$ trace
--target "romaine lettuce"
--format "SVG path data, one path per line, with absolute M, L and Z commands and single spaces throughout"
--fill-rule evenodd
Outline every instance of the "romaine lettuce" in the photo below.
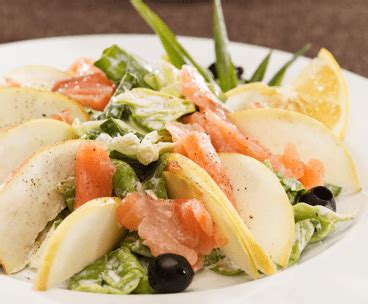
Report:
M 136 87 L 150 87 L 144 80 L 145 75 L 149 73 L 150 71 L 138 58 L 130 54 L 116 45 L 112 45 L 112 46 L 104 50 L 102 55 L 100 59 L 95 62 L 95 66 L 102 70 L 107 76 L 110 79 L 125 90 L 129 90 Z
M 128 193 L 137 191 L 138 186 L 140 183 L 138 178 L 135 172 L 129 164 L 120 160 L 113 160 L 113 163 L 116 169 L 116 170 L 113 176 L 113 189 L 115 194 L 120 197 L 125 197 Z
M 122 246 L 124 246 L 130 249 L 132 253 L 143 256 L 148 258 L 152 258 L 153 257 L 150 250 L 147 246 L 143 244 L 144 241 L 140 238 L 137 232 L 133 231 L 132 231 L 127 234 L 122 243 Z
M 195 111 L 195 106 L 190 101 L 182 99 L 172 95 L 147 89 L 134 89 L 118 95 L 114 98 L 113 103 L 123 105 L 127 105 L 131 112 L 132 117 L 142 126 L 148 130 L 154 130 L 163 129 L 167 122 L 174 121 L 187 114 L 189 114 Z
M 163 199 L 167 199 L 168 198 L 165 181 L 163 176 L 163 172 L 165 167 L 167 163 L 167 157 L 170 153 L 165 153 L 160 156 L 160 158 L 157 162 L 146 174 L 145 181 L 143 182 L 143 186 L 145 190 L 150 190 L 159 198 Z
M 303 251 L 309 244 L 323 240 L 330 234 L 334 232 L 336 227 L 336 223 L 345 221 L 349 221 L 353 219 L 353 217 L 349 215 L 348 216 L 340 215 L 325 207 L 321 206 L 313 206 L 303 203 L 299 203 L 293 206 L 296 226 L 295 240 L 289 262 L 290 265 L 298 261 Z
M 116 294 L 143 293 L 154 293 L 150 287 L 149 288 L 147 271 L 133 253 L 126 247 L 122 246 L 116 250 L 111 252 L 96 262 L 88 266 L 81 272 L 73 276 L 68 282 L 68 288 L 73 290 L 100 293 Z
M 127 133 L 126 135 L 113 137 L 105 133 L 101 133 L 96 139 L 96 141 L 102 144 L 110 151 L 116 151 L 130 159 L 135 159 L 145 166 L 159 159 L 160 154 L 169 151 L 173 148 L 173 143 L 165 142 L 160 141 L 162 137 L 156 130 L 152 132 L 147 134 L 142 140 L 132 133 Z M 115 158 L 111 154 L 110 157 Z M 121 159 L 120 157 L 117 159 Z

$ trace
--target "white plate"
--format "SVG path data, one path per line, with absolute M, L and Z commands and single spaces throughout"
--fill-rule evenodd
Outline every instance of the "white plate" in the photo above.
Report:
M 210 273 L 199 273 L 190 291 L 177 295 L 152 295 L 144 296 L 136 295 L 122 296 L 81 293 L 60 289 L 53 289 L 45 293 L 32 292 L 31 284 L 23 278 L 0 275 L 0 303 L 33 303 L 37 304 L 76 303 L 103 304 L 126 303 L 186 303 L 299 303 L 368 303 L 368 293 L 365 289 L 368 281 L 368 265 L 366 261 L 368 256 L 368 212 L 366 206 L 366 196 L 362 193 L 339 202 L 340 211 L 350 211 L 359 210 L 356 220 L 348 227 L 344 227 L 324 242 L 312 248 L 304 255 L 301 263 L 271 277 L 251 282 L 244 283 L 244 278 L 226 278 Z M 103 49 L 115 43 L 147 60 L 157 60 L 164 52 L 157 38 L 150 35 L 100 35 L 98 36 L 85 36 L 65 37 L 18 42 L 0 46 L 0 74 L 23 64 L 44 64 L 62 68 L 67 67 L 76 57 L 87 57 L 98 58 Z M 346 142 L 352 153 L 360 173 L 363 186 L 367 190 L 368 180 L 368 146 L 366 133 L 367 129 L 368 105 L 367 101 L 368 91 L 368 81 L 363 77 L 343 71 L 348 83 L 351 100 L 351 116 L 346 138 Z M 246 67 L 248 76 L 268 51 L 264 48 L 237 43 L 232 43 L 230 49 L 236 64 Z M 194 57 L 205 66 L 213 61 L 213 44 L 211 40 L 205 39 L 182 37 L 181 41 Z M 274 51 L 268 77 L 291 56 L 284 52 Z M 302 58 L 288 71 L 287 78 L 292 78 L 310 59 Z

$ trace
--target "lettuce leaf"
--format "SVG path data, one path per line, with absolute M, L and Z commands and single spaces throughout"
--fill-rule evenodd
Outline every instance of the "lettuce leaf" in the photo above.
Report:
M 335 224 L 339 222 L 350 221 L 354 218 L 350 215 L 341 215 L 325 207 L 317 205 L 318 206 L 313 206 L 303 203 L 299 203 L 294 206 L 294 213 L 295 221 L 298 222 L 307 219 L 313 219 L 317 220 L 321 224 L 317 228 L 310 242 L 315 242 L 323 240 L 327 235 L 335 231 Z
M 115 165 L 116 170 L 113 176 L 113 189 L 115 194 L 120 197 L 125 197 L 128 193 L 137 191 L 138 186 L 140 182 L 135 172 L 131 166 L 125 162 L 118 160 L 113 160 L 113 164 Z
M 142 140 L 136 135 L 132 133 L 128 133 L 123 136 L 112 137 L 105 133 L 100 134 L 96 139 L 96 141 L 102 144 L 111 152 L 110 157 L 125 161 L 131 164 L 128 160 L 138 160 L 142 165 L 146 166 L 158 160 L 162 153 L 169 151 L 173 148 L 173 143 L 169 142 L 162 142 L 162 135 L 159 131 L 155 131 L 148 133 Z M 125 160 L 122 156 L 125 156 Z
M 303 203 L 299 203 L 293 206 L 295 222 L 296 222 L 295 240 L 292 248 L 292 252 L 290 257 L 289 264 L 297 263 L 303 251 L 308 245 L 322 240 L 335 231 L 337 222 L 351 221 L 353 217 L 349 215 L 341 215 L 323 206 L 313 206 Z
M 274 170 L 272 165 L 270 161 L 266 160 L 264 163 L 271 171 L 275 173 L 284 189 L 292 205 L 293 205 L 299 202 L 299 199 L 301 195 L 305 193 L 306 189 L 304 188 L 303 184 L 294 178 L 288 178 L 284 177 L 281 173 Z
M 153 90 L 158 91 L 179 97 L 181 96 L 180 83 L 180 76 L 179 78 L 180 71 L 171 64 L 165 61 L 161 61 L 151 65 L 151 73 L 145 75 L 145 80 L 150 86 Z
M 150 250 L 147 246 L 143 244 L 143 240 L 139 237 L 138 233 L 134 231 L 130 231 L 123 240 L 122 245 L 130 249 L 132 253 L 143 256 L 148 258 L 152 258 L 153 256 Z
M 69 177 L 69 178 L 62 182 L 57 186 L 57 191 L 63 195 L 65 203 L 70 213 L 74 210 L 75 192 L 75 177 Z
M 116 45 L 112 45 L 112 46 L 104 50 L 102 55 L 100 59 L 96 61 L 94 65 L 103 71 L 109 79 L 113 81 L 118 85 L 119 85 L 118 90 L 129 90 L 136 87 L 145 87 L 149 88 L 150 86 L 145 82 L 144 78 L 150 71 L 144 64 L 144 63 L 137 58 Z
M 166 122 L 175 121 L 185 115 L 195 111 L 195 106 L 189 101 L 168 94 L 147 89 L 133 89 L 133 90 L 120 94 L 114 98 L 114 103 L 125 105 L 130 109 L 132 117 L 144 128 L 148 131 L 152 131 L 165 128 Z
M 291 265 L 299 261 L 301 255 L 303 251 L 310 242 L 316 229 L 315 227 L 319 225 L 319 221 L 317 221 L 313 219 L 307 219 L 300 221 L 295 224 L 295 238 L 291 253 L 289 260 L 289 265 Z
M 147 271 L 134 254 L 127 247 L 123 246 L 111 252 L 92 264 L 86 267 L 84 270 L 70 278 L 68 282 L 68 288 L 72 290 L 98 293 L 117 294 L 144 293 L 153 293 L 153 290 L 149 287 Z
M 93 121 L 88 121 L 82 123 L 76 119 L 72 125 L 74 130 L 79 137 L 83 139 L 87 139 L 94 140 L 102 133 L 108 134 L 113 137 L 121 135 L 122 136 L 131 133 L 142 139 L 147 132 L 141 133 L 137 131 L 137 129 L 128 124 L 123 120 L 111 118 L 106 118 L 108 119 Z
M 167 157 L 170 153 L 165 153 L 160 156 L 160 157 L 156 164 L 150 168 L 146 174 L 145 180 L 143 183 L 143 188 L 146 190 L 150 190 L 159 198 L 163 199 L 167 199 L 168 197 L 168 193 L 167 195 L 165 180 L 163 174 L 164 169 L 167 163 Z
M 223 253 L 220 249 L 217 248 L 212 251 L 210 255 L 206 256 L 205 258 L 204 267 L 212 271 L 221 275 L 228 276 L 234 276 L 244 274 L 244 272 L 240 269 L 227 257 Z

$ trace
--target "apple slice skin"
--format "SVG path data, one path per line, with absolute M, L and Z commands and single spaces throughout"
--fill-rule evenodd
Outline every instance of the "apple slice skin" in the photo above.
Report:
M 229 240 L 228 244 L 222 248 L 225 254 L 254 279 L 259 277 L 257 269 L 268 275 L 275 273 L 276 269 L 269 257 L 261 247 L 255 240 L 231 203 L 210 176 L 205 171 L 192 161 L 182 155 L 175 153 L 171 153 L 168 158 L 168 165 L 164 173 L 167 188 L 169 196 L 173 198 L 195 198 L 201 200 L 211 215 L 220 232 Z
M 308 161 L 311 159 L 318 159 L 323 162 L 325 171 L 325 182 L 342 187 L 342 195 L 349 195 L 361 191 L 361 187 L 357 171 L 350 153 L 342 142 L 326 127 L 316 120 L 308 116 L 292 111 L 280 109 L 251 109 L 229 114 L 229 118 L 238 128 L 243 133 L 254 138 L 267 148 L 276 154 L 280 154 L 288 143 L 293 143 L 296 147 L 300 156 L 303 161 Z
M 233 188 L 233 194 L 238 207 L 238 212 L 255 238 L 268 253 L 276 264 L 285 267 L 288 265 L 290 255 L 294 239 L 295 229 L 295 224 L 293 210 L 289 200 L 284 190 L 275 174 L 268 169 L 264 164 L 250 157 L 244 155 L 233 153 L 221 153 L 219 154 Z
M 82 106 L 76 102 L 60 94 L 35 89 L 25 88 L 4 88 L 0 90 L 0 128 L 8 127 L 8 126 L 22 123 L 28 120 L 40 118 L 52 117 L 52 115 L 59 113 L 65 110 L 69 110 L 73 119 L 77 118 L 81 121 L 85 121 L 88 120 L 89 116 Z
M 39 150 L 47 146 L 68 140 L 74 139 L 78 138 L 72 127 L 66 123 L 52 119 L 37 119 L 28 121 L 23 124 L 10 128 L 6 128 L 0 131 L 0 183 L 4 181 L 4 179 L 26 159 Z
M 99 198 L 86 203 L 72 213 L 58 226 L 46 245 L 47 247 L 35 280 L 33 288 L 38 291 L 44 291 L 51 287 L 63 282 L 75 274 L 81 271 L 87 266 L 94 262 L 112 249 L 123 235 L 125 229 L 117 224 L 116 217 L 116 208 L 122 202 L 117 198 Z
M 4 270 L 8 274 L 14 273 L 24 268 L 30 259 L 29 255 L 32 250 L 38 234 L 42 231 L 49 221 L 53 220 L 65 207 L 64 199 L 62 195 L 56 191 L 56 187 L 59 183 L 74 175 L 75 163 L 75 156 L 78 148 L 82 141 L 80 140 L 72 140 L 46 148 L 33 155 L 32 157 L 16 170 L 9 177 L 0 192 L 0 260 Z

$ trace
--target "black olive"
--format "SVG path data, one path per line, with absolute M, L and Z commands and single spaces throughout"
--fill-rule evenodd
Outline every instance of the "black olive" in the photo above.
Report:
M 319 186 L 311 189 L 300 197 L 300 201 L 308 204 L 313 206 L 317 205 L 321 205 L 330 209 L 334 211 L 336 211 L 336 202 L 334 198 L 333 193 L 327 188 L 323 186 Z
M 241 66 L 237 66 L 239 67 L 236 67 L 236 71 L 237 73 L 238 79 L 241 79 L 244 72 L 244 70 Z
M 214 63 L 212 63 L 208 68 L 208 69 L 212 74 L 215 80 L 216 78 L 217 80 L 218 75 L 217 74 L 216 64 Z
M 174 254 L 162 254 L 153 259 L 150 263 L 148 269 L 149 285 L 158 293 L 175 293 L 183 291 L 190 285 L 192 281 L 194 276 L 194 272 L 192 268 L 187 259 L 182 256 Z
M 212 74 L 215 79 L 219 78 L 218 77 L 216 68 L 216 64 L 214 63 L 212 63 L 208 68 L 208 69 Z M 240 67 L 236 67 L 236 70 L 238 79 L 241 79 L 244 72 L 244 69 L 243 68 L 239 66 Z

